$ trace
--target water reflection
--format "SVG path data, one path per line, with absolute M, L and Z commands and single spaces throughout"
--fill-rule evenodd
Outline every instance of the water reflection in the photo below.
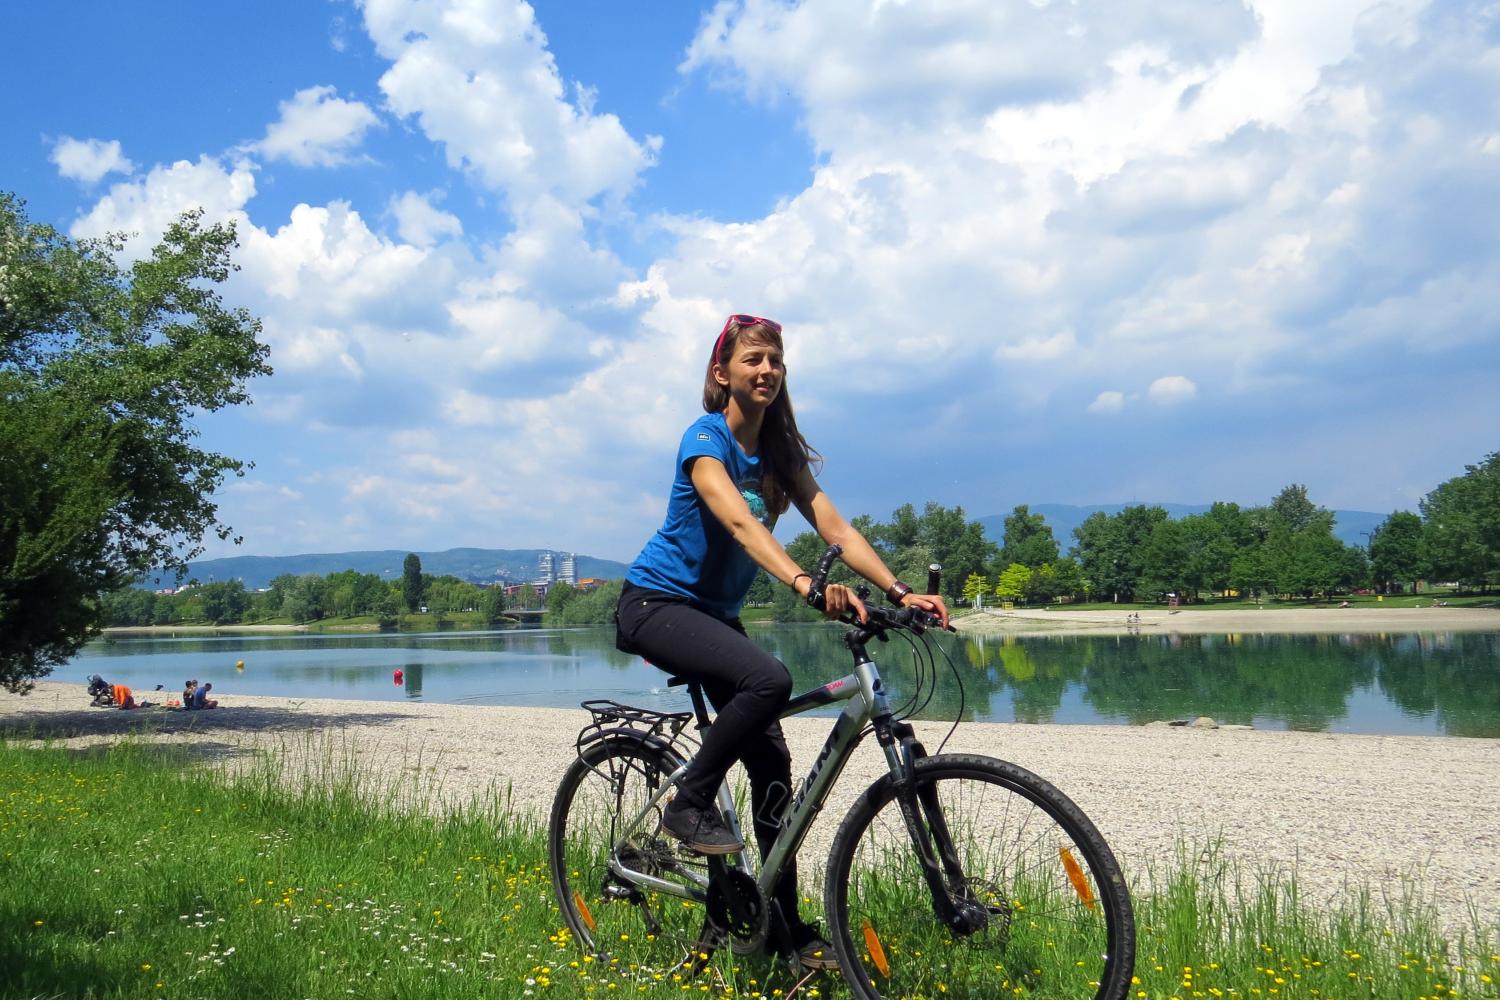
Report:
M 1137 635 L 941 638 L 936 687 L 925 685 L 921 717 L 999 721 L 1139 724 L 1209 715 L 1222 722 L 1304 730 L 1500 737 L 1500 634 Z M 92 643 L 59 677 L 76 680 L 92 673 L 148 690 L 158 682 L 176 689 L 188 676 L 210 681 L 231 700 L 234 693 L 571 707 L 587 697 L 612 697 L 675 707 L 682 694 L 665 689 L 663 673 L 614 648 L 612 630 L 589 628 L 410 635 L 258 636 L 116 639 Z M 851 664 L 836 627 L 815 624 L 753 627 L 752 635 L 792 668 L 798 691 L 847 673 Z M 900 639 L 874 650 L 897 703 L 919 694 L 917 659 Z M 232 669 L 236 659 L 246 660 L 243 674 Z M 963 678 L 962 694 L 949 670 Z

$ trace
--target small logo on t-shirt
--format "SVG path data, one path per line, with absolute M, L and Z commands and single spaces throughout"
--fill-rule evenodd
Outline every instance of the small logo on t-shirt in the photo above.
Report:
M 711 441 L 710 435 L 705 432 L 699 432 L 697 435 L 697 440 L 702 441 Z

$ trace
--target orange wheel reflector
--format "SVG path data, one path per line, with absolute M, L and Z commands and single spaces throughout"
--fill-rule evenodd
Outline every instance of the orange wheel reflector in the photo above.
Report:
M 573 901 L 581 917 L 591 932 L 597 932 L 597 925 L 581 893 L 575 890 L 573 897 Z
M 869 920 L 864 920 L 862 928 L 865 945 L 877 969 L 881 975 L 888 978 L 890 974 L 890 964 L 879 938 Z
M 1095 905 L 1094 895 L 1081 866 L 1067 847 L 1061 847 L 1059 852 L 1061 860 L 1069 880 L 1080 899 L 1088 909 L 1092 910 Z

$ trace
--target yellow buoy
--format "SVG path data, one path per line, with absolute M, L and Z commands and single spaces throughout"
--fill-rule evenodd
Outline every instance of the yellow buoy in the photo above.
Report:
M 237 660 L 235 664 L 235 669 L 238 671 L 243 671 L 245 668 L 245 664 L 243 660 Z

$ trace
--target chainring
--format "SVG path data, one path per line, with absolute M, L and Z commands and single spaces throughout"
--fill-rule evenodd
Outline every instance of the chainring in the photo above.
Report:
M 706 903 L 708 919 L 714 927 L 731 935 L 736 954 L 756 950 L 764 944 L 769 929 L 769 914 L 765 899 L 756 880 L 744 870 L 716 864 L 710 882 Z

